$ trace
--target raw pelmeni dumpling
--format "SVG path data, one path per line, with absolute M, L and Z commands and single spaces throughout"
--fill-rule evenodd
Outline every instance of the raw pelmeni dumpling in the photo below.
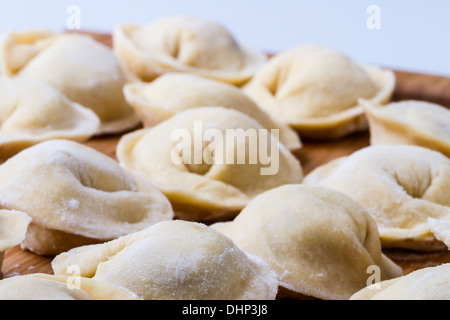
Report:
M 138 125 L 139 119 L 132 108 L 126 103 L 123 93 L 123 87 L 126 81 L 125 75 L 118 60 L 111 49 L 86 35 L 67 33 L 55 33 L 47 31 L 35 31 L 33 32 L 17 32 L 4 35 L 0 47 L 0 66 L 2 75 L 10 77 L 26 77 L 46 82 L 54 87 L 71 100 L 93 110 L 101 120 L 101 124 L 97 134 L 122 132 Z
M 21 78 L 0 78 L 0 161 L 3 161 L 27 147 L 46 140 L 55 139 L 68 139 L 78 141 L 85 141 L 97 133 L 100 122 L 96 114 L 91 110 L 69 100 L 57 90 L 45 83 L 34 80 Z
M 378 145 L 367 147 L 358 151 L 347 157 L 339 158 L 312 171 L 304 180 L 305 184 L 319 185 L 335 189 L 347 195 L 362 205 L 377 222 L 382 243 L 384 247 L 396 247 L 432 251 L 447 248 L 444 244 L 436 239 L 430 228 L 428 218 L 434 218 L 442 221 L 450 220 L 450 159 L 438 152 L 423 147 L 406 145 Z
M 349 300 L 450 300 L 450 264 L 446 263 L 438 266 L 420 269 L 401 277 L 395 279 L 384 281 L 380 283 L 369 286 L 354 294 Z
M 365 98 L 375 103 L 385 104 L 390 100 L 395 84 L 395 75 L 390 71 L 381 69 L 373 66 L 359 65 L 346 56 L 329 48 L 313 45 L 305 45 L 280 53 L 269 60 L 243 89 L 252 98 L 276 120 L 290 124 L 294 128 L 298 130 L 301 136 L 316 138 L 335 138 L 344 136 L 355 131 L 367 129 L 367 122 L 364 116 L 364 111 L 358 103 L 358 98 Z
M 375 104 L 365 100 L 359 101 L 364 108 L 367 118 L 368 118 L 372 145 L 383 144 L 398 144 L 417 145 L 429 148 L 450 156 L 450 110 L 443 106 L 429 102 L 412 100 L 406 101 L 394 102 L 384 106 Z
M 437 240 L 438 240 L 445 244 L 449 249 L 450 251 L 450 215 L 448 220 L 441 220 L 433 218 L 428 218 L 428 224 L 431 231 L 433 233 Z
M 2 266 L 5 251 L 19 244 L 24 240 L 31 218 L 25 213 L 13 210 L 0 210 L 0 271 Z
M 159 223 L 139 232 L 103 244 L 80 247 L 58 255 L 51 263 L 55 274 L 65 274 L 70 266 L 78 266 L 82 276 L 124 287 L 146 300 L 232 300 L 236 299 L 263 300 L 275 299 L 278 288 L 277 274 L 263 260 L 248 254 L 241 250 L 227 237 L 203 224 L 178 220 Z
M 382 279 L 388 279 L 402 275 L 402 269 L 382 254 L 376 223 L 361 206 L 343 194 L 326 188 L 301 185 L 286 185 L 268 191 L 253 199 L 247 206 L 233 221 L 214 224 L 210 226 L 231 238 L 238 247 L 265 260 L 280 275 L 281 292 L 283 296 L 298 298 L 299 294 L 322 299 L 346 299 L 367 285 L 373 268 L 379 272 L 378 276 Z
M 167 72 L 177 71 L 197 74 L 229 83 L 239 85 L 249 80 L 260 66 L 266 61 L 266 55 L 261 52 L 240 45 L 226 29 L 221 25 L 210 21 L 191 17 L 175 16 L 161 19 L 145 26 L 131 25 L 122 25 L 116 28 L 113 35 L 114 45 L 114 50 L 128 72 L 136 78 L 145 81 L 150 81 Z
M 123 136 L 119 142 L 117 149 L 117 158 L 125 168 L 138 172 L 157 185 L 170 200 L 177 217 L 187 220 L 197 220 L 204 221 L 230 218 L 235 216 L 248 202 L 251 198 L 264 191 L 284 184 L 301 182 L 303 175 L 300 163 L 273 134 L 247 115 L 237 111 L 221 107 L 203 107 L 186 110 L 153 127 L 140 130 Z
M 184 110 L 200 107 L 209 106 L 220 106 L 236 110 L 244 113 L 250 116 L 256 120 L 267 129 L 278 129 L 280 141 L 290 150 L 301 149 L 301 143 L 298 134 L 287 125 L 273 120 L 266 112 L 261 109 L 241 90 L 232 85 L 195 75 L 174 72 L 168 73 L 156 79 L 150 83 L 136 82 L 128 84 L 124 87 L 125 96 L 129 104 L 133 107 L 140 117 L 146 127 L 153 126 Z
M 126 171 L 114 160 L 86 146 L 67 140 L 51 140 L 31 147 L 19 153 L 0 166 L 0 207 L 17 210 L 27 213 L 32 219 L 27 232 L 26 238 L 20 246 L 41 255 L 54 255 L 80 245 L 102 242 L 143 229 L 159 221 L 173 219 L 173 212 L 168 200 L 153 184 L 131 172 Z
M 38 273 L 21 276 L 16 276 L 0 281 L 0 300 L 141 300 L 136 294 L 124 288 L 107 283 L 81 277 L 59 276 Z

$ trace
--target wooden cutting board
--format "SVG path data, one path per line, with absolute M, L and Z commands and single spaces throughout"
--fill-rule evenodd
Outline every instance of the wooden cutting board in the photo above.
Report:
M 419 99 L 437 103 L 450 108 L 450 78 L 439 76 L 414 73 L 404 71 L 394 70 L 397 78 L 397 82 L 393 100 Z M 301 162 L 305 175 L 315 168 L 338 157 L 349 155 L 355 151 L 369 145 L 369 132 L 361 132 L 336 141 L 315 141 L 303 139 L 304 147 L 295 154 Z M 51 263 L 52 258 L 39 256 L 21 249 L 17 246 L 6 251 L 2 271 L 6 277 L 40 272 L 52 274 Z M 404 250 L 394 250 L 384 250 L 385 254 L 401 266 L 406 274 L 421 268 L 438 265 L 442 263 L 450 263 L 450 251 L 427 253 Z M 97 137 L 86 142 L 85 144 L 115 159 L 115 149 L 120 135 Z M 107 34 L 91 34 L 94 38 L 108 46 L 112 45 L 111 36 Z

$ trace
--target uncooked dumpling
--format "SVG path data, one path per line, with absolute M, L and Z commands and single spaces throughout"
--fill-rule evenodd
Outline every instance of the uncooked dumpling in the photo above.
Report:
M 150 81 L 167 72 L 177 71 L 197 74 L 229 83 L 239 85 L 249 80 L 260 66 L 266 61 L 266 55 L 261 52 L 239 45 L 230 33 L 220 24 L 197 18 L 176 16 L 161 19 L 145 26 L 131 25 L 122 25 L 116 28 L 113 35 L 114 49 L 125 68 L 133 77 L 145 81 Z
M 78 141 L 84 141 L 93 136 L 98 130 L 100 122 L 96 114 L 91 110 L 69 100 L 57 90 L 46 83 L 24 78 L 0 78 L 0 163 L 25 148 L 43 141 L 53 139 L 68 139 Z
M 440 219 L 428 218 L 428 224 L 431 231 L 434 235 L 436 238 L 438 240 L 445 244 L 449 249 L 450 251 L 450 219 L 448 220 L 444 220 Z
M 288 290 L 284 295 L 295 298 L 299 294 L 322 299 L 348 299 L 351 295 L 365 287 L 370 276 L 369 267 L 378 269 L 381 279 L 388 279 L 401 275 L 403 270 L 382 254 L 376 223 L 361 206 L 343 194 L 326 188 L 301 185 L 286 185 L 268 191 L 253 199 L 247 206 L 233 221 L 213 224 L 212 228 L 222 232 L 234 241 L 238 247 L 265 260 L 280 276 L 280 286 Z
M 450 300 L 450 264 L 446 263 L 438 266 L 420 269 L 402 277 L 386 281 L 372 285 L 354 294 L 350 300 Z
M 33 219 L 28 229 L 25 241 L 21 243 L 22 247 L 38 254 L 47 255 L 54 255 L 80 245 L 102 242 L 143 229 L 159 221 L 173 219 L 173 212 L 168 200 L 153 184 L 131 172 L 127 172 L 114 160 L 86 146 L 67 140 L 50 140 L 26 149 L 10 159 L 0 166 L 0 207 L 18 210 L 26 213 Z
M 247 94 L 252 98 L 276 120 L 290 124 L 294 128 L 298 130 L 301 136 L 317 138 L 335 138 L 344 136 L 355 131 L 367 129 L 367 124 L 362 107 L 358 103 L 358 98 L 365 98 L 375 103 L 387 103 L 391 97 L 395 84 L 395 75 L 390 71 L 371 66 L 359 65 L 341 53 L 324 47 L 313 45 L 304 45 L 276 55 L 262 67 L 244 89 Z
M 135 127 L 139 123 L 139 119 L 132 108 L 126 103 L 122 90 L 126 80 L 125 75 L 118 60 L 111 49 L 96 41 L 86 35 L 62 33 L 54 33 L 46 31 L 33 31 L 35 32 L 9 33 L 3 37 L 0 48 L 0 66 L 2 75 L 7 76 L 26 77 L 46 82 L 54 87 L 71 100 L 93 110 L 101 120 L 101 125 L 97 133 L 116 133 Z
M 38 273 L 39 274 L 33 274 L 21 276 L 16 276 L 0 281 L 0 300 L 141 300 L 132 292 L 124 288 L 86 278 L 65 276 L 57 276 Z
M 28 226 L 32 219 L 27 215 L 25 213 L 13 210 L 0 210 L 0 271 L 1 269 L 4 256 L 4 252 L 8 249 L 13 247 L 21 243 L 25 238 L 26 233 Z
M 184 111 L 153 127 L 140 130 L 123 136 L 119 142 L 117 149 L 117 156 L 120 162 L 125 168 L 138 172 L 158 186 L 170 200 L 177 216 L 182 219 L 207 221 L 234 217 L 248 202 L 251 198 L 264 191 L 284 184 L 301 182 L 303 176 L 300 163 L 271 133 L 252 118 L 245 114 L 234 110 L 220 107 L 203 107 Z
M 246 95 L 239 89 L 232 85 L 199 76 L 190 74 L 176 73 L 175 72 L 166 74 L 149 83 L 138 82 L 127 84 L 124 89 L 125 96 L 129 104 L 133 107 L 140 117 L 146 127 L 153 126 L 182 111 L 193 108 L 208 106 L 220 106 L 236 110 L 244 113 L 250 116 L 256 120 L 262 125 L 268 129 L 278 129 L 281 143 L 291 150 L 300 149 L 301 143 L 298 134 L 287 125 L 275 121 L 265 112 L 261 109 Z
M 443 106 L 436 104 L 423 101 L 417 101 L 413 100 L 391 103 L 385 106 L 376 105 L 369 101 L 361 100 L 360 103 L 364 107 L 369 123 L 371 138 L 371 144 L 400 144 L 417 145 L 429 148 L 450 156 L 450 110 Z
M 335 189 L 349 196 L 362 205 L 377 222 L 383 246 L 388 247 L 397 247 L 431 251 L 446 248 L 444 244 L 436 239 L 430 229 L 428 219 L 450 220 L 450 159 L 438 152 L 418 146 L 400 145 L 378 145 L 364 148 L 347 157 L 337 159 L 316 169 L 305 178 L 304 183 L 319 185 Z
M 144 230 L 104 244 L 79 247 L 55 257 L 52 264 L 55 274 L 65 274 L 70 266 L 78 266 L 82 276 L 124 287 L 146 300 L 234 300 L 247 299 L 266 300 L 275 299 L 278 287 L 277 275 L 262 259 L 247 254 L 241 250 L 227 237 L 203 224 L 178 220 L 157 223 Z

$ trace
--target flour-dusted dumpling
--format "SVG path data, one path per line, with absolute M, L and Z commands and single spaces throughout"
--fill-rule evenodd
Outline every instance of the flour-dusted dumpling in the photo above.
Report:
M 88 278 L 65 276 L 57 276 L 39 273 L 27 275 L 11 277 L 0 281 L 0 300 L 141 300 L 137 295 L 127 289 L 107 283 L 93 280 Z
M 381 279 L 389 279 L 402 274 L 402 269 L 382 254 L 376 223 L 360 205 L 341 193 L 325 188 L 297 184 L 278 187 L 268 191 L 253 199 L 233 221 L 213 224 L 212 228 L 220 231 L 233 240 L 238 247 L 265 260 L 280 276 L 280 286 L 287 290 L 284 295 L 295 298 L 299 294 L 322 299 L 347 299 L 353 294 L 366 286 L 373 268 L 377 270 Z
M 175 71 L 193 73 L 233 84 L 239 85 L 249 80 L 260 66 L 266 61 L 266 55 L 261 52 L 241 46 L 223 26 L 217 23 L 198 18 L 179 16 L 162 18 L 146 26 L 130 25 L 121 25 L 115 29 L 113 36 L 115 52 L 129 73 L 136 78 L 146 81 L 150 81 L 167 72 Z
M 21 243 L 25 238 L 28 226 L 32 219 L 25 213 L 13 210 L 0 210 L 0 269 L 1 271 L 2 263 L 4 258 L 4 254 L 6 250 L 15 246 Z
M 119 62 L 111 49 L 86 35 L 67 33 L 54 33 L 46 31 L 36 32 L 17 32 L 4 35 L 0 47 L 0 66 L 2 75 L 12 77 L 26 77 L 42 81 L 50 84 L 71 100 L 93 110 L 102 121 L 98 133 L 110 133 L 121 132 L 138 125 L 139 119 L 132 108 L 126 103 L 123 93 L 123 87 L 126 82 L 126 78 Z
M 375 284 L 363 289 L 352 296 L 349 300 L 450 300 L 450 264 L 446 263 L 438 266 L 420 269 L 401 277 Z
M 429 148 L 450 156 L 450 110 L 443 106 L 436 104 L 423 101 L 410 100 L 391 103 L 385 106 L 377 105 L 365 100 L 361 100 L 360 103 L 364 107 L 369 123 L 371 138 L 371 144 L 400 144 L 417 145 Z
M 439 250 L 446 247 L 441 241 L 436 240 L 429 226 L 428 219 L 450 220 L 450 159 L 440 153 L 423 147 L 406 145 L 378 145 L 364 148 L 347 157 L 337 159 L 314 170 L 305 178 L 304 183 L 324 186 L 332 188 L 342 192 L 361 204 L 377 222 L 383 246 L 388 247 L 398 247 L 423 250 Z
M 450 215 L 448 220 L 429 218 L 428 219 L 428 224 L 431 231 L 433 233 L 437 240 L 438 240 L 445 244 L 449 249 L 450 251 Z
M 0 166 L 0 207 L 18 210 L 26 213 L 33 219 L 28 228 L 25 241 L 21 243 L 22 247 L 38 254 L 47 255 L 54 255 L 80 245 L 102 242 L 143 229 L 157 222 L 173 219 L 173 211 L 167 198 L 152 184 L 139 176 L 123 169 L 116 161 L 88 147 L 72 141 L 64 140 L 51 140 L 31 147 L 19 153 Z
M 256 120 L 263 126 L 268 129 L 275 129 L 279 130 L 280 142 L 284 144 L 289 150 L 301 149 L 301 142 L 297 133 L 287 125 L 273 120 L 266 112 L 261 109 L 246 95 L 239 89 L 232 85 L 195 75 L 191 74 L 175 73 L 168 73 L 149 83 L 138 82 L 127 84 L 124 89 L 126 99 L 139 115 L 145 126 L 153 126 L 184 110 L 207 106 L 220 106 L 236 110 L 244 113 L 250 116 Z
M 98 130 L 100 122 L 96 114 L 91 110 L 69 100 L 57 90 L 45 83 L 34 80 L 21 78 L 0 78 L 0 161 L 3 161 L 25 148 L 43 141 L 53 139 L 68 139 L 78 141 L 84 141 L 93 136 Z
M 57 256 L 51 263 L 55 274 L 65 274 L 70 266 L 78 266 L 82 276 L 124 287 L 146 300 L 232 300 L 236 299 L 265 300 L 275 299 L 278 288 L 277 274 L 263 260 L 248 254 L 241 250 L 227 237 L 203 224 L 178 220 L 157 223 L 146 229 L 103 244 L 79 247 Z
M 251 198 L 264 191 L 284 184 L 301 182 L 303 175 L 300 163 L 270 131 L 261 126 L 257 121 L 245 114 L 234 110 L 220 107 L 204 107 L 186 110 L 155 126 L 130 133 L 122 137 L 117 148 L 117 156 L 120 162 L 125 168 L 138 172 L 158 186 L 170 200 L 177 216 L 182 219 L 207 221 L 234 217 L 248 202 Z
M 289 124 L 294 128 L 298 130 L 301 136 L 317 138 L 335 138 L 343 136 L 355 131 L 367 129 L 367 122 L 364 116 L 364 111 L 358 103 L 358 98 L 365 98 L 376 103 L 387 103 L 391 97 L 395 84 L 395 75 L 390 71 L 371 66 L 359 65 L 346 56 L 329 48 L 313 45 L 304 45 L 276 55 L 262 67 L 244 89 L 247 94 L 252 98 L 275 119 Z

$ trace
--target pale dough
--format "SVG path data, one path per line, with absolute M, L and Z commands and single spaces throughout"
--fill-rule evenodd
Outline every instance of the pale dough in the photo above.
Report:
M 203 221 L 233 218 L 255 195 L 272 188 L 284 184 L 301 182 L 303 175 L 300 162 L 273 136 L 255 120 L 247 115 L 234 110 L 220 107 L 204 107 L 186 110 L 155 126 L 124 135 L 119 142 L 117 149 L 117 158 L 125 168 L 138 172 L 158 186 L 170 200 L 177 216 L 181 219 Z M 205 136 L 213 133 L 218 135 L 213 139 Z M 271 157 L 267 159 L 263 156 L 268 150 Z M 254 138 L 244 139 L 245 132 Z M 179 153 L 178 149 L 180 144 L 184 147 Z M 226 131 L 231 129 L 231 133 L 227 135 Z M 253 156 L 254 163 L 250 163 Z
M 364 116 L 364 111 L 358 103 L 358 98 L 365 98 L 377 103 L 384 104 L 390 100 L 395 84 L 395 77 L 393 72 L 372 66 L 359 65 L 348 57 L 334 50 L 325 47 L 314 45 L 303 45 L 293 49 L 279 53 L 269 60 L 255 75 L 249 83 L 245 85 L 244 91 L 252 98 L 275 119 L 289 124 L 299 132 L 301 136 L 316 138 L 338 138 L 349 134 L 353 132 L 367 129 L 367 122 Z
M 43 82 L 22 78 L 5 78 L 0 78 L 0 162 L 7 159 L 25 148 L 40 142 L 52 139 L 68 139 L 76 141 L 84 141 L 95 135 L 99 129 L 100 121 L 96 114 L 91 110 L 71 101 L 57 90 Z
M 192 73 L 237 85 L 241 85 L 250 79 L 266 60 L 266 55 L 256 50 L 245 47 L 239 44 L 225 27 L 217 23 L 203 19 L 183 16 L 174 16 L 161 19 L 145 26 L 133 25 L 120 25 L 114 31 L 113 36 L 115 52 L 132 78 L 149 82 L 165 73 L 174 71 Z
M 445 220 L 432 218 L 428 218 L 428 224 L 431 231 L 433 233 L 437 240 L 438 240 L 445 244 L 449 249 L 450 251 L 450 218 L 449 220 Z
M 277 294 L 278 282 L 275 272 L 261 259 L 247 254 L 241 250 L 227 237 L 203 224 L 178 220 L 159 223 L 137 233 L 128 235 L 104 244 L 79 247 L 55 257 L 52 264 L 55 274 L 64 274 L 69 266 L 79 266 L 81 271 L 81 276 L 124 287 L 146 300 L 274 300 Z
M 380 144 L 400 144 L 417 145 L 432 149 L 440 152 L 447 156 L 450 156 L 450 110 L 443 106 L 429 102 L 412 100 L 396 102 L 383 106 L 371 103 L 370 101 L 362 100 L 360 102 L 364 109 L 369 122 L 371 138 L 371 144 L 375 145 Z
M 377 222 L 383 247 L 396 247 L 432 251 L 447 248 L 444 244 L 436 239 L 429 227 L 428 218 L 434 218 L 440 220 L 450 220 L 450 159 L 438 152 L 423 147 L 407 145 L 377 145 L 364 148 L 347 157 L 337 159 L 314 170 L 306 176 L 303 183 L 323 186 L 335 189 L 347 195 L 362 205 Z
M 124 288 L 86 278 L 65 276 L 57 276 L 39 273 L 28 275 L 16 276 L 0 281 L 0 300 L 141 300 L 132 292 Z
M 402 277 L 386 281 L 382 281 L 381 283 L 372 285 L 354 294 L 350 300 L 450 300 L 450 264 L 446 263 L 438 266 L 420 269 Z
M 2 266 L 5 251 L 21 243 L 25 238 L 26 233 L 29 225 L 32 219 L 25 213 L 14 210 L 6 210 L 2 209 L 4 210 L 0 210 L 0 271 Z
M 133 107 L 140 117 L 145 127 L 153 126 L 161 122 L 182 111 L 193 108 L 208 106 L 219 106 L 236 110 L 244 113 L 250 116 L 256 120 L 267 129 L 278 129 L 280 140 L 288 149 L 293 150 L 300 149 L 302 145 L 298 134 L 286 124 L 274 120 L 241 90 L 232 85 L 192 74 L 172 72 L 163 75 L 149 83 L 137 82 L 127 84 L 124 88 L 124 92 L 127 102 Z
M 173 211 L 168 200 L 157 187 L 141 177 L 122 168 L 117 162 L 105 155 L 91 148 L 69 140 L 51 140 L 36 145 L 24 150 L 0 166 L 0 207 L 18 210 L 28 214 L 32 219 L 25 241 L 20 246 L 38 254 L 47 255 L 54 255 L 80 245 L 107 241 L 145 228 L 157 222 L 173 219 Z
M 24 32 L 12 32 L 4 35 L 0 44 L 0 66 L 2 75 L 9 77 L 24 77 L 42 81 L 54 87 L 72 101 L 91 109 L 97 114 L 101 121 L 98 134 L 122 132 L 135 127 L 140 123 L 139 119 L 132 108 L 126 102 L 122 90 L 126 82 L 126 76 L 118 60 L 111 49 L 86 35 L 67 33 L 56 33 L 48 31 L 28 31 Z
M 347 299 L 353 294 L 366 286 L 369 277 L 368 268 L 374 266 L 379 267 L 381 279 L 388 279 L 402 275 L 402 269 L 382 254 L 376 223 L 361 206 L 343 194 L 327 188 L 296 184 L 278 187 L 268 191 L 253 199 L 233 221 L 214 224 L 210 226 L 231 238 L 238 247 L 267 261 L 280 277 L 280 285 L 290 291 L 288 297 L 295 297 L 298 293 L 312 297 L 333 300 Z

